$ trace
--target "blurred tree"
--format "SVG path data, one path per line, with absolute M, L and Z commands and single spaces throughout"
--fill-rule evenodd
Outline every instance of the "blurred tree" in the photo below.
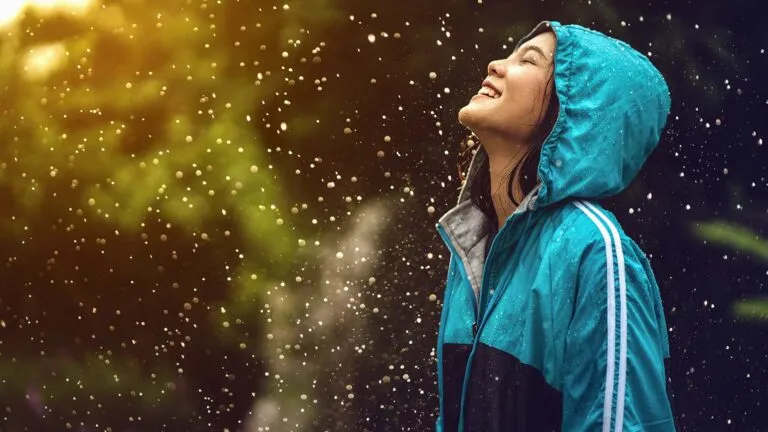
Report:
M 261 24 L 252 18 L 265 13 L 254 3 L 225 7 L 212 2 L 130 0 L 104 3 L 79 14 L 31 9 L 10 25 L 0 44 L 1 115 L 0 120 L 0 238 L 4 242 L 3 257 L 2 335 L 6 372 L 3 391 L 10 402 L 6 425 L 12 429 L 35 424 L 46 430 L 62 429 L 64 425 L 134 427 L 144 430 L 210 430 L 210 424 L 234 425 L 243 419 L 255 396 L 272 390 L 264 378 L 265 363 L 274 348 L 263 342 L 269 314 L 261 308 L 298 258 L 297 234 L 287 223 L 291 201 L 269 161 L 266 143 L 252 121 L 265 115 L 258 100 L 286 85 L 282 80 L 259 79 L 275 66 L 240 62 L 238 52 L 268 46 L 275 59 L 278 42 L 303 16 L 288 16 Z M 32 392 L 39 394 L 40 410 L 28 404 Z

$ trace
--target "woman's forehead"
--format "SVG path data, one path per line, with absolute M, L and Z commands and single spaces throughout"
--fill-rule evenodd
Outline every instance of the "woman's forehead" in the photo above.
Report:
M 543 33 L 526 41 L 518 46 L 508 57 L 509 58 L 515 55 L 521 56 L 525 55 L 528 51 L 533 51 L 538 53 L 549 61 L 553 60 L 556 43 L 556 39 L 552 32 L 545 32 L 549 34 L 549 38 Z
M 546 53 L 551 54 L 554 52 L 556 41 L 555 34 L 551 31 L 546 31 L 528 40 L 524 43 L 519 46 L 515 51 L 527 50 L 529 46 L 536 46 Z

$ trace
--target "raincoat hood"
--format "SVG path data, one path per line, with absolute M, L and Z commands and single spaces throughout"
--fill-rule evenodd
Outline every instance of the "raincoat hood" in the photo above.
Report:
M 516 211 L 522 211 L 555 203 L 570 197 L 589 198 L 602 198 L 617 194 L 629 186 L 658 142 L 670 109 L 670 94 L 664 79 L 648 58 L 623 42 L 579 25 L 563 25 L 556 21 L 543 21 L 518 42 L 515 49 L 528 40 L 546 31 L 553 31 L 556 37 L 554 83 L 559 103 L 559 114 L 549 135 L 542 145 L 537 174 L 540 184 L 529 193 Z M 458 204 L 470 199 L 471 184 L 475 179 L 479 166 L 488 156 L 481 145 L 471 160 L 466 181 L 459 194 Z

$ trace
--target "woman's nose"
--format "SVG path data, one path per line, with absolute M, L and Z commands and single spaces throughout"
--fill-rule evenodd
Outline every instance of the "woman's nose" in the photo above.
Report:
M 503 65 L 497 60 L 495 60 L 488 63 L 488 70 L 487 72 L 489 76 L 492 75 L 501 76 L 503 73 Z

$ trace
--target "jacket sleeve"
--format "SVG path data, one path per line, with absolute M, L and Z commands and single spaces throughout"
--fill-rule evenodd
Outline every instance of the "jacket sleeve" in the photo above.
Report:
M 627 237 L 616 244 L 607 232 L 603 238 L 588 245 L 579 261 L 572 314 L 566 337 L 563 367 L 563 431 L 647 431 L 651 432 L 676 431 L 667 391 L 665 361 L 669 354 L 666 324 L 657 285 L 645 254 Z

